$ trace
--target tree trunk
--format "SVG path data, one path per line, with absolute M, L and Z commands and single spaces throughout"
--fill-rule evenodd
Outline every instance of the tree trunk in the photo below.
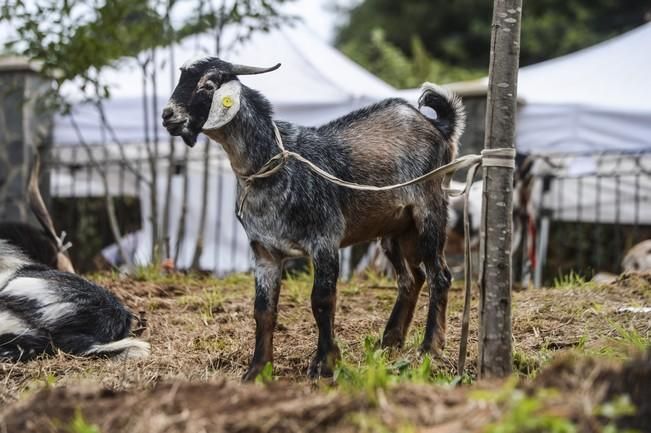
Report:
M 479 377 L 500 377 L 510 374 L 512 370 L 511 297 L 512 278 L 511 263 L 511 245 L 513 185 L 513 168 L 487 165 L 483 169 L 482 231 L 480 253 L 480 327 L 479 350 Z M 522 0 L 495 0 L 494 4 L 489 72 L 489 84 L 487 104 L 485 149 L 514 148 L 515 117 L 517 106 L 517 77 L 519 62 L 519 48 L 522 7 Z

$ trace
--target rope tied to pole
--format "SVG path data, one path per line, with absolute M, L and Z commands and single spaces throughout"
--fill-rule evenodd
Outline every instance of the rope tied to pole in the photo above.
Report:
M 347 181 L 339 178 L 324 170 L 299 154 L 286 149 L 276 124 L 272 122 L 277 146 L 281 152 L 271 157 L 256 173 L 248 175 L 235 174 L 244 181 L 244 190 L 240 199 L 237 212 L 238 216 L 242 216 L 246 199 L 253 185 L 256 180 L 271 177 L 284 167 L 292 158 L 306 165 L 314 173 L 334 184 L 353 190 L 378 192 L 398 189 L 426 181 L 436 177 L 443 177 L 442 189 L 449 197 L 458 197 L 463 196 L 464 216 L 464 305 L 462 321 L 462 327 L 458 366 L 458 375 L 462 375 L 465 368 L 465 364 L 469 326 L 471 292 L 472 264 L 470 249 L 470 229 L 468 209 L 470 185 L 473 181 L 477 170 L 480 166 L 487 167 L 515 168 L 515 148 L 483 149 L 480 155 L 473 154 L 460 157 L 449 163 L 434 169 L 416 178 L 400 183 L 382 186 L 368 185 Z M 462 189 L 454 189 L 450 186 L 452 178 L 456 172 L 464 168 L 468 169 L 464 185 Z

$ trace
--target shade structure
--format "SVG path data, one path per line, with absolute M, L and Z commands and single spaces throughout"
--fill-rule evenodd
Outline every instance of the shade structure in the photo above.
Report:
M 519 113 L 516 142 L 519 151 L 527 153 L 560 153 L 629 152 L 651 151 L 651 78 L 651 22 L 622 35 L 580 51 L 520 69 L 517 95 L 525 101 Z
M 282 66 L 278 71 L 257 76 L 243 76 L 240 81 L 264 94 L 274 106 L 276 118 L 308 126 L 319 125 L 359 107 L 396 94 L 394 89 L 318 38 L 305 25 L 297 24 L 292 27 L 273 30 L 267 33 L 258 33 L 244 43 L 234 45 L 233 41 L 238 37 L 237 28 L 226 28 L 221 39 L 220 57 L 234 63 L 268 66 L 281 62 Z M 205 56 L 213 56 L 217 53 L 215 33 L 206 33 L 188 37 L 172 47 L 156 49 L 154 55 L 150 52 L 143 53 L 135 59 L 124 59 L 102 74 L 103 81 L 108 83 L 111 97 L 104 104 L 106 117 L 118 140 L 124 143 L 140 144 L 169 136 L 160 123 L 160 112 L 170 96 L 179 76 L 179 66 L 189 59 Z M 92 144 L 109 142 L 113 139 L 102 123 L 97 108 L 92 104 L 81 102 L 85 96 L 73 85 L 63 90 L 70 99 L 81 101 L 73 106 L 73 116 L 85 141 Z M 57 145 L 77 145 L 80 139 L 71 122 L 70 116 L 60 115 L 55 120 L 54 141 Z

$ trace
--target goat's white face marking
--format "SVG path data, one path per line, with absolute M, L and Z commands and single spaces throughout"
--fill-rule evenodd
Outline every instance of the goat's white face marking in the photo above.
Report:
M 218 129 L 229 123 L 233 119 L 240 109 L 241 83 L 237 80 L 232 80 L 221 85 L 219 89 L 214 92 L 209 114 L 207 119 L 203 126 L 203 131 L 208 131 Z

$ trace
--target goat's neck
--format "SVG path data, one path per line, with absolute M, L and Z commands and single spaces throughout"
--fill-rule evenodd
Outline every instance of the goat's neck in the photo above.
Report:
M 228 156 L 234 172 L 240 176 L 247 176 L 255 173 L 272 157 L 281 151 L 275 139 L 273 122 L 269 116 L 258 117 L 241 113 L 221 129 L 209 132 L 209 137 L 221 144 Z

